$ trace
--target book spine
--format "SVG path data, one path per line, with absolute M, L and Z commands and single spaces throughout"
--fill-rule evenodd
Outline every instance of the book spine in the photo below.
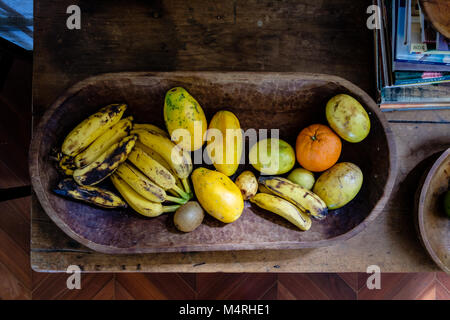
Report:
M 450 66 L 450 63 L 445 63 L 429 61 L 417 60 L 413 60 L 399 59 L 395 59 L 395 61 L 399 62 L 403 62 L 419 64 L 430 65 L 435 65 Z
M 435 84 L 439 83 L 450 82 L 450 76 L 445 76 L 436 78 L 414 79 L 402 80 L 395 81 L 395 86 L 415 85 L 430 84 Z
M 447 82 L 442 84 L 434 85 L 427 85 L 388 87 L 383 88 L 381 93 L 382 97 L 381 104 L 391 103 L 399 103 L 397 104 L 406 103 L 450 103 L 450 87 Z

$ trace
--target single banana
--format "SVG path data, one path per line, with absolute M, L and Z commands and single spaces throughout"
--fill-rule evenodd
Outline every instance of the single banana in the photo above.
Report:
M 132 133 L 138 135 L 139 140 L 145 145 L 159 153 L 166 162 L 168 163 L 175 173 L 182 181 L 184 189 L 187 193 L 192 193 L 188 182 L 188 178 L 193 168 L 191 159 L 189 154 L 180 147 L 176 145 L 168 138 L 161 134 L 155 133 L 157 132 L 140 129 L 138 130 L 132 130 Z
M 183 185 L 180 178 L 176 175 L 176 173 L 163 157 L 161 155 L 138 140 L 137 140 L 135 146 L 140 148 L 141 149 L 147 154 L 149 155 L 165 168 L 170 172 L 171 172 L 174 177 L 176 180 L 176 184 L 179 189 L 179 190 L 183 190 Z M 188 197 L 186 198 L 190 199 L 194 196 L 191 194 L 189 194 L 183 191 L 182 194 L 186 195 L 182 197 Z M 172 190 L 167 190 L 170 192 L 175 195 L 177 195 L 177 193 Z M 182 195 L 180 194 L 178 193 L 178 195 Z
M 310 217 L 306 214 L 302 212 L 294 205 L 288 201 L 276 196 L 270 194 L 262 193 L 258 193 L 253 197 L 249 199 L 251 202 L 264 209 L 272 212 L 284 218 L 289 221 L 302 230 L 306 231 L 310 229 L 312 223 Z
M 158 153 L 152 149 L 145 145 L 139 140 L 137 140 L 135 146 L 139 148 L 145 152 L 147 154 L 154 159 L 165 168 L 169 171 L 176 177 L 176 174 L 164 158 Z
M 99 137 L 90 145 L 84 150 L 75 157 L 74 161 L 77 168 L 81 168 L 93 162 L 104 152 L 112 145 L 118 142 L 128 135 L 131 130 L 133 125 L 132 122 L 133 118 L 131 116 L 121 120 L 118 123 L 111 127 Z
M 268 189 L 268 188 L 263 185 L 265 184 L 259 183 L 258 184 L 258 192 L 263 193 L 269 194 L 273 194 L 273 192 Z
M 154 202 L 161 202 L 168 201 L 183 204 L 187 202 L 187 200 L 182 198 L 177 198 L 169 196 L 166 194 L 165 190 L 154 183 L 138 169 L 131 164 L 124 162 L 117 168 L 116 173 L 122 179 L 129 185 L 139 194 L 148 200 Z
M 111 146 L 95 161 L 87 166 L 74 170 L 73 176 L 76 182 L 81 185 L 94 185 L 102 181 L 114 172 L 121 163 L 124 162 L 134 146 L 137 137 L 134 134 L 125 138 Z
M 166 212 L 173 212 L 177 210 L 181 205 L 164 206 L 160 203 L 150 201 L 143 197 L 139 194 L 120 177 L 115 173 L 111 176 L 111 180 L 113 184 L 128 204 L 137 212 L 145 216 L 150 217 L 155 217 L 160 215 Z
M 259 181 L 273 193 L 289 201 L 298 207 L 301 211 L 310 215 L 319 220 L 321 220 L 325 218 L 328 212 L 326 204 L 321 198 L 311 191 L 284 178 L 278 177 L 270 177 L 260 176 Z
M 90 116 L 75 127 L 67 136 L 62 144 L 61 151 L 66 155 L 75 156 L 87 147 L 107 130 L 118 122 L 121 118 L 127 107 L 125 104 L 111 104 L 101 109 L 96 113 Z
M 127 204 L 118 196 L 114 193 L 108 190 L 102 188 L 91 186 L 81 186 L 76 183 L 72 178 L 67 178 L 59 182 L 59 183 L 54 190 L 55 193 L 62 196 L 78 200 L 92 204 L 98 206 L 105 208 L 126 208 Z
M 140 124 L 136 123 L 133 128 L 137 130 L 137 129 L 141 129 L 149 131 L 153 131 L 160 134 L 165 136 L 168 138 L 170 138 L 169 134 L 166 131 L 159 127 L 155 125 L 151 124 Z
M 66 155 L 62 155 L 62 153 L 59 161 L 58 164 L 60 171 L 64 174 L 68 176 L 72 176 L 76 167 L 75 163 L 74 165 L 74 159 L 71 157 Z
M 127 159 L 129 161 L 133 164 L 148 177 L 151 181 L 155 183 L 160 187 L 165 190 L 173 190 L 177 193 L 183 198 L 187 199 L 190 196 L 177 186 L 175 176 L 161 164 L 142 149 L 136 145 L 135 146 L 130 154 Z

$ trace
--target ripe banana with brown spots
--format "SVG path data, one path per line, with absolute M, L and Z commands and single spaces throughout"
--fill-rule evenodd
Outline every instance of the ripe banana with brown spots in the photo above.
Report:
M 167 137 L 170 138 L 169 134 L 164 130 L 156 125 L 150 124 L 144 123 L 146 124 L 140 123 L 135 123 L 133 129 L 139 130 L 140 129 L 157 132 L 158 133 Z
M 161 202 L 168 201 L 183 204 L 187 202 L 187 199 L 173 197 L 166 194 L 165 190 L 157 185 L 153 182 L 137 168 L 128 162 L 124 162 L 116 170 L 115 174 L 121 178 L 140 195 L 150 201 L 155 202 Z
M 127 204 L 118 196 L 112 192 L 108 190 L 102 188 L 91 186 L 81 186 L 76 183 L 72 178 L 66 178 L 58 183 L 57 187 L 53 191 L 57 194 L 66 197 L 82 201 L 91 204 L 104 208 L 126 208 Z
M 96 113 L 90 116 L 75 127 L 67 136 L 62 144 L 61 151 L 66 155 L 74 157 L 75 156 L 82 151 L 111 127 L 117 123 L 121 118 L 127 107 L 125 104 L 111 104 L 101 109 Z
M 182 195 L 183 198 L 186 198 L 191 199 L 193 195 L 188 193 L 184 192 L 183 187 L 183 185 L 180 178 L 178 177 L 173 169 L 161 155 L 138 140 L 137 139 L 135 147 L 136 146 L 141 149 L 147 154 L 149 155 L 170 172 L 171 172 L 176 181 L 176 185 L 178 189 L 183 191 L 180 193 L 176 192 L 171 189 L 167 190 L 170 192 L 175 195 L 178 194 L 178 195 Z
M 113 184 L 129 205 L 131 207 L 138 213 L 148 217 L 155 217 L 160 215 L 166 212 L 173 212 L 177 210 L 181 205 L 177 205 L 165 206 L 158 202 L 154 202 L 150 201 L 139 194 L 118 175 L 115 173 L 111 176 L 111 180 Z
M 81 168 L 90 164 L 93 162 L 104 152 L 112 145 L 118 142 L 127 136 L 131 130 L 133 125 L 132 123 L 133 117 L 129 117 L 119 121 L 118 123 L 108 129 L 83 151 L 74 157 L 74 162 L 77 168 Z
M 266 187 L 261 183 L 258 183 L 258 192 L 260 193 L 273 194 L 273 192 L 272 192 Z
M 129 156 L 127 160 L 131 162 L 135 166 L 153 182 L 165 190 L 173 190 L 183 198 L 188 199 L 189 195 L 176 185 L 176 179 L 172 173 L 163 165 L 148 153 L 144 151 L 145 147 L 137 142 L 135 146 Z
M 76 169 L 73 174 L 73 176 L 76 182 L 81 185 L 95 185 L 102 181 L 114 172 L 120 164 L 124 162 L 133 148 L 137 139 L 137 136 L 131 135 L 112 145 L 92 163 L 82 168 Z
M 192 162 L 190 155 L 180 147 L 176 145 L 168 138 L 162 134 L 153 131 L 141 129 L 131 130 L 131 134 L 136 134 L 141 142 L 145 145 L 158 153 L 170 166 L 175 173 L 181 180 L 185 191 L 189 194 L 191 193 L 190 187 L 188 182 L 188 178 L 193 169 Z
M 328 212 L 325 202 L 317 195 L 311 191 L 282 177 L 269 177 L 261 176 L 258 181 L 262 184 L 274 194 L 283 198 L 294 204 L 297 207 L 303 212 L 319 220 L 321 220 L 325 218 Z
M 258 193 L 253 197 L 249 199 L 249 201 L 264 209 L 272 212 L 284 218 L 292 223 L 302 230 L 305 231 L 310 229 L 312 223 L 310 217 L 299 209 L 294 205 L 288 201 L 274 195 L 265 193 Z
M 75 165 L 73 157 L 68 156 L 61 153 L 60 154 L 60 159 L 58 162 L 58 168 L 63 174 L 68 176 L 72 176 L 75 169 L 76 170 L 77 169 L 76 165 Z

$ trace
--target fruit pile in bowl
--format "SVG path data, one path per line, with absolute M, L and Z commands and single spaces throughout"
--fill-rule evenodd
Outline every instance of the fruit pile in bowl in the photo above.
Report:
M 176 87 L 167 91 L 164 100 L 163 114 L 167 131 L 151 123 L 135 123 L 132 115 L 126 116 L 127 104 L 110 104 L 79 123 L 65 138 L 60 149 L 53 152 L 59 171 L 65 176 L 54 189 L 55 194 L 104 208 L 125 208 L 129 206 L 136 212 L 147 217 L 156 217 L 164 213 L 174 212 L 174 224 L 182 232 L 192 232 L 203 222 L 204 212 L 224 223 L 235 223 L 243 212 L 245 199 L 259 207 L 283 217 L 303 231 L 310 230 L 312 219 L 321 220 L 326 218 L 329 210 L 339 209 L 351 201 L 360 191 L 363 181 L 363 173 L 358 166 L 350 162 L 338 162 L 342 149 L 341 139 L 351 143 L 361 143 L 370 132 L 370 120 L 366 111 L 356 99 L 346 94 L 339 94 L 329 100 L 324 109 L 329 126 L 321 124 L 312 124 L 299 130 L 294 149 L 288 142 L 276 137 L 260 139 L 249 149 L 248 160 L 259 176 L 258 180 L 252 171 L 246 170 L 232 180 L 241 163 L 244 147 L 244 135 L 237 117 L 232 111 L 220 110 L 214 114 L 208 125 L 204 111 L 198 102 L 185 88 Z M 203 158 L 193 172 L 191 153 L 202 149 L 204 143 L 207 157 L 214 169 L 203 166 Z M 102 186 L 102 183 L 109 179 L 116 190 Z M 190 185 L 189 176 L 192 180 L 193 190 Z
M 30 151 L 30 175 L 39 203 L 51 219 L 74 240 L 94 250 L 109 253 L 145 253 L 156 252 L 303 248 L 330 245 L 349 238 L 364 229 L 381 211 L 392 189 L 396 171 L 395 145 L 388 123 L 373 100 L 359 88 L 345 80 L 334 76 L 293 73 L 144 72 L 106 74 L 87 79 L 75 85 L 56 100 L 43 116 L 33 135 Z M 333 97 L 343 95 L 352 97 L 359 102 L 369 119 L 368 136 L 359 142 L 349 142 L 327 116 L 327 104 Z M 73 130 L 90 117 L 95 129 L 84 134 L 78 133 L 77 141 L 90 140 L 74 154 L 62 147 Z M 360 191 L 353 180 L 340 196 L 331 182 L 345 182 L 341 177 L 349 171 L 356 175 L 360 169 L 363 180 Z M 97 112 L 113 119 L 105 122 L 91 119 Z M 338 196 L 346 201 L 331 206 L 331 201 Z M 119 109 L 104 114 L 103 108 Z M 321 195 L 320 185 L 327 187 Z M 317 139 L 325 133 L 325 140 Z

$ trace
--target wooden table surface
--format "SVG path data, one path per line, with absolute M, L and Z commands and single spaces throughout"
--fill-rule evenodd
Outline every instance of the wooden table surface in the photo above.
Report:
M 36 125 L 46 108 L 71 85 L 89 76 L 106 72 L 131 71 L 214 70 L 243 71 L 294 71 L 328 73 L 344 77 L 374 96 L 373 31 L 366 28 L 366 9 L 370 1 L 333 0 L 267 1 L 189 1 L 153 1 L 149 3 L 137 0 L 97 2 L 69 0 L 35 0 L 35 40 L 33 86 L 33 120 Z M 331 247 L 296 250 L 272 250 L 132 255 L 107 255 L 94 252 L 70 239 L 51 221 L 33 196 L 31 259 L 33 269 L 41 271 L 65 271 L 68 265 L 78 265 L 85 271 L 212 272 L 365 272 L 368 265 L 376 264 L 385 272 L 413 272 L 438 270 L 418 241 L 413 225 L 414 197 L 420 177 L 434 155 L 450 146 L 450 110 L 430 111 L 406 111 L 385 113 L 396 136 L 399 172 L 393 193 L 383 213 L 366 229 L 354 238 Z M 81 8 L 81 30 L 66 29 L 67 7 L 75 3 Z

